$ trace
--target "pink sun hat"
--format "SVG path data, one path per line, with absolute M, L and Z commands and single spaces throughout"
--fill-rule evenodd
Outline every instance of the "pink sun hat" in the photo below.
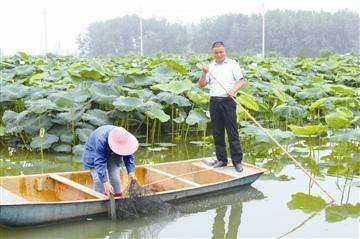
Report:
M 138 148 L 139 144 L 138 141 L 135 136 L 130 133 L 125 129 L 121 127 L 114 127 L 110 132 L 108 138 L 108 142 L 110 147 L 112 151 L 119 155 L 123 155 L 124 156 L 133 154 Z

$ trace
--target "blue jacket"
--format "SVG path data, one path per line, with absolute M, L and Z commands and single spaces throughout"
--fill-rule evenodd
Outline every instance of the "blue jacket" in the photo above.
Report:
M 105 125 L 101 126 L 91 133 L 85 145 L 84 149 L 83 158 L 83 162 L 85 169 L 93 169 L 95 168 L 97 172 L 102 183 L 104 183 L 109 180 L 106 177 L 107 161 L 110 157 L 115 157 L 115 161 L 117 166 L 121 166 L 121 159 L 123 159 L 126 168 L 128 173 L 134 172 L 135 169 L 134 156 L 132 155 L 123 156 L 115 154 L 110 148 L 108 142 L 108 136 L 110 132 L 115 126 L 111 125 Z

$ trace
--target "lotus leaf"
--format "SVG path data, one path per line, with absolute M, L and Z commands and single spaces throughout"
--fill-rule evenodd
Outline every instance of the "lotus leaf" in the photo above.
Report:
M 55 152 L 65 153 L 69 153 L 72 152 L 72 147 L 70 145 L 66 144 L 61 144 L 59 145 L 58 145 L 54 147 L 53 148 Z
M 321 124 L 319 125 L 309 125 L 301 127 L 302 126 L 290 125 L 288 126 L 291 130 L 294 133 L 300 135 L 307 135 L 305 136 L 321 134 L 324 132 L 326 132 L 326 127 Z
M 254 98 L 250 95 L 248 95 L 244 93 L 242 93 L 237 99 L 241 104 L 247 108 L 252 110 L 257 111 L 259 110 L 259 106 L 256 102 Z
M 326 122 L 328 127 L 332 128 L 339 129 L 347 128 L 351 123 L 351 121 L 344 113 L 340 112 L 334 112 L 325 116 L 325 120 Z
M 38 114 L 42 114 L 48 111 L 52 111 L 57 109 L 57 105 L 48 99 L 38 99 L 36 100 L 29 100 L 25 101 L 25 104 L 28 109 L 32 112 Z
M 38 136 L 33 138 L 31 143 L 30 146 L 31 148 L 36 149 L 47 149 L 51 147 L 51 145 L 57 142 L 58 142 L 59 138 L 55 135 L 47 134 L 47 133 L 42 137 Z
M 90 89 L 91 94 L 91 98 L 92 100 L 101 104 L 112 104 L 115 100 L 116 98 L 120 96 L 119 94 L 112 86 L 105 84 L 95 83 L 97 84 L 93 84 Z
M 0 89 L 0 103 L 2 102 L 15 100 L 20 99 L 26 96 L 29 92 L 29 88 L 21 84 L 7 84 L 9 85 L 1 86 Z
M 192 88 L 193 84 L 190 80 L 176 81 L 174 80 L 169 83 L 159 84 L 153 85 L 155 86 L 149 87 L 153 90 L 159 90 L 168 91 L 176 94 L 180 94 L 184 92 L 184 91 L 188 91 Z
M 301 210 L 307 213 L 315 212 L 319 212 L 320 211 L 324 208 L 326 204 L 325 200 L 320 197 L 317 197 L 310 195 L 302 193 L 297 193 L 292 195 L 292 200 L 287 204 L 289 209 L 291 210 L 295 210 L 296 209 Z
M 134 110 L 140 107 L 143 103 L 141 99 L 133 97 L 125 97 L 121 96 L 117 98 L 113 104 L 118 110 L 123 111 L 129 112 Z
M 326 209 L 326 221 L 329 222 L 338 222 L 350 217 L 354 218 L 358 218 L 360 215 L 360 203 L 356 203 L 356 205 L 349 204 L 337 205 L 333 205 Z
M 151 118 L 152 119 L 157 119 L 161 121 L 162 122 L 167 122 L 170 118 L 170 116 L 165 113 L 162 109 L 155 108 L 155 109 L 150 110 L 145 112 L 145 114 Z
M 106 111 L 98 110 L 99 109 L 95 109 L 93 110 L 89 110 L 81 116 L 84 121 L 88 121 L 92 124 L 96 126 L 98 126 L 105 125 L 110 123 L 109 118 Z
M 297 93 L 296 94 L 295 96 L 301 99 L 318 99 L 327 95 L 326 94 L 321 88 L 307 88 L 309 89 L 304 89 Z
M 209 118 L 207 117 L 205 112 L 201 109 L 194 109 L 190 111 L 186 119 L 186 123 L 189 125 L 193 125 L 198 124 L 201 129 L 204 129 L 206 126 L 207 122 L 209 122 Z
M 162 92 L 155 96 L 156 99 L 170 105 L 174 105 L 175 104 L 181 107 L 190 106 L 191 104 L 189 100 L 183 96 L 172 93 L 166 92 Z
M 81 142 L 85 143 L 87 139 L 90 135 L 92 133 L 93 129 L 89 128 L 77 128 L 76 131 L 78 137 Z
M 84 150 L 84 145 L 75 145 L 77 146 L 73 146 L 72 149 L 72 154 L 77 155 L 82 155 Z

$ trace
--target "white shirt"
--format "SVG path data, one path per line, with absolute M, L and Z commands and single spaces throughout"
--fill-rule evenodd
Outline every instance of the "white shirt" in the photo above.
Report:
M 236 61 L 228 58 L 224 58 L 226 59 L 220 64 L 216 63 L 215 61 L 211 63 L 208 67 L 209 67 L 209 71 L 206 76 L 206 82 L 210 89 L 210 96 L 223 97 L 227 97 L 226 92 L 217 81 L 220 81 L 227 91 L 231 90 L 238 81 L 244 77 L 241 71 L 240 66 Z M 215 76 L 216 80 L 212 77 Z

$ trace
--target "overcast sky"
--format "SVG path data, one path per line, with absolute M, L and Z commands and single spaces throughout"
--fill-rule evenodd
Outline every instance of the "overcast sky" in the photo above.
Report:
M 46 0 L 0 0 L 0 50 L 2 54 L 11 54 L 21 50 L 33 54 L 39 54 L 44 52 L 46 47 L 48 52 L 56 52 L 60 50 L 67 53 L 75 53 L 77 48 L 76 39 L 79 33 L 85 32 L 90 23 L 100 21 L 131 14 L 139 14 L 141 8 L 143 18 L 156 17 L 165 17 L 169 22 L 190 23 L 197 23 L 204 18 L 209 18 L 227 13 L 261 13 L 263 3 L 266 10 L 276 9 L 289 10 L 307 10 L 335 12 L 342 9 L 348 9 L 359 12 L 360 0 L 223 0 L 219 1 L 209 0 L 181 0 L 175 1 L 165 0 Z

